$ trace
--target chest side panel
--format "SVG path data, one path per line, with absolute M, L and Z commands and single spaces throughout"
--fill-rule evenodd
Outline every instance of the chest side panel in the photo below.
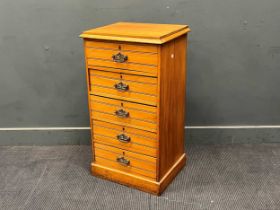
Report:
M 186 36 L 182 36 L 161 46 L 160 92 L 159 117 L 159 178 L 161 179 L 171 168 L 184 154 L 184 127 L 186 82 L 186 66 L 185 62 L 186 58 Z

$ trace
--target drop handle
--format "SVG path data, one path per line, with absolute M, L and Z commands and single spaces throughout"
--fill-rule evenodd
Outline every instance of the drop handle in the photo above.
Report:
M 127 61 L 128 60 L 128 56 L 125 55 L 119 52 L 119 53 L 112 55 L 112 57 L 113 61 L 119 63 L 123 63 Z
M 129 117 L 129 112 L 126 111 L 122 109 L 118 109 L 120 110 L 115 111 L 115 115 L 121 118 L 125 118 Z
M 122 165 L 127 166 L 131 165 L 130 164 L 130 160 L 126 159 L 122 156 L 119 157 L 118 158 L 117 156 L 116 161 Z
M 126 84 L 122 82 L 120 82 L 114 85 L 115 89 L 117 89 L 119 91 L 128 91 L 129 89 L 129 85 Z
M 130 142 L 131 138 L 130 137 L 125 135 L 126 134 L 119 134 L 118 136 L 117 134 L 117 139 L 121 142 L 126 143 Z

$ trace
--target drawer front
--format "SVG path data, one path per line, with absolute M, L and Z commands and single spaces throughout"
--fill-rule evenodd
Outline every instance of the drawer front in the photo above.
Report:
M 95 142 L 104 144 L 116 147 L 122 149 L 155 157 L 157 156 L 157 149 L 158 147 L 156 134 L 154 133 L 141 130 L 132 128 L 131 127 L 121 126 L 113 124 L 95 120 L 93 120 L 93 141 Z
M 157 53 L 158 51 L 158 47 L 157 45 L 145 44 L 132 44 L 121 42 L 107 42 L 92 40 L 85 42 L 85 47 L 93 48 L 108 49 L 114 50 L 131 51 L 141 52 L 152 53 Z
M 105 145 L 97 143 L 93 143 L 93 145 L 95 157 L 94 157 L 96 164 L 114 168 L 122 171 L 137 175 L 143 176 L 148 178 L 155 179 L 156 177 L 156 159 L 152 157 L 147 156 L 135 153 L 125 150 Z
M 106 98 L 92 95 L 90 97 L 90 107 L 91 115 L 94 119 L 109 122 L 115 123 L 116 124 L 129 126 L 146 130 L 156 132 L 157 128 L 157 118 L 156 107 L 149 106 L 123 101 L 111 99 Z
M 157 78 L 140 76 L 119 73 L 115 73 L 96 70 L 89 70 L 90 77 L 89 75 L 90 81 L 90 90 L 92 94 L 103 96 L 111 98 L 120 99 L 136 102 L 142 103 L 155 106 L 157 105 Z
M 157 76 L 158 62 L 158 47 L 154 45 L 129 44 L 109 42 L 87 41 L 85 44 L 85 53 L 87 60 L 87 66 L 95 68 L 103 67 L 130 70 L 134 72 L 138 72 L 140 74 L 147 74 Z
M 134 64 L 138 64 L 152 66 L 157 66 L 158 62 L 158 56 L 157 54 L 149 53 L 142 53 L 129 51 L 125 52 L 121 52 L 117 50 L 103 49 L 90 48 L 86 48 L 86 55 L 87 59 L 99 60 L 103 60 L 112 62 L 116 63 L 112 57 L 120 53 L 120 55 L 126 56 L 126 60 L 124 63 L 120 63 L 121 65 L 125 65 L 133 63 Z

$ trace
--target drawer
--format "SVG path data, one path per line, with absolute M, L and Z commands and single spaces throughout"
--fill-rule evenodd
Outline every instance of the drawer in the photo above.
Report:
M 103 71 L 95 70 L 90 70 L 89 73 L 90 86 L 90 90 L 91 94 L 103 96 L 116 99 L 121 99 L 136 102 L 156 106 L 157 104 L 157 97 L 158 91 L 157 82 L 157 78 L 151 77 L 139 76 L 127 74 L 119 73 L 115 73 Z
M 158 47 L 154 45 L 129 44 L 108 42 L 88 41 L 85 44 L 85 53 L 87 60 L 87 64 L 90 68 L 94 68 L 105 67 L 119 69 L 126 69 L 135 72 L 139 74 L 148 74 L 152 75 L 157 76 L 158 62 Z M 115 57 L 113 60 L 113 55 Z
M 92 118 L 98 120 L 115 123 L 116 124 L 129 126 L 146 130 L 156 132 L 157 128 L 157 118 L 156 107 L 133 103 L 125 101 L 117 100 L 91 95 L 90 98 L 90 109 Z
M 92 127 L 93 135 L 93 141 L 95 142 L 104 144 L 120 148 L 126 150 L 155 157 L 157 156 L 157 150 L 158 146 L 157 135 L 154 133 L 125 126 L 121 126 L 101 121 L 93 120 L 93 129 Z
M 153 53 L 142 53 L 130 51 L 125 52 L 121 52 L 118 50 L 102 49 L 90 48 L 86 48 L 86 55 L 87 59 L 99 60 L 103 60 L 112 62 L 116 63 L 112 57 L 117 55 L 118 54 L 126 57 L 127 60 L 123 63 L 119 63 L 120 65 L 133 64 L 138 64 L 152 66 L 157 66 L 158 62 L 158 55 Z
M 92 41 L 85 41 L 85 47 L 92 48 L 109 49 L 114 50 L 131 51 L 149 53 L 157 53 L 158 51 L 158 47 L 157 45 L 147 44 L 130 44 L 126 42 L 111 42 L 91 40 Z
M 95 163 L 101 165 L 108 167 L 111 167 L 118 170 L 137 175 L 144 176 L 153 179 L 157 178 L 156 177 L 156 158 L 151 157 L 139 154 L 113 147 L 97 143 L 93 143 Z

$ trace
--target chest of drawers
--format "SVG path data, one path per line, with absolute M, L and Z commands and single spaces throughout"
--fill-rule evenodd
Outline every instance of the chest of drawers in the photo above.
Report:
M 85 31 L 80 35 L 84 41 L 90 120 L 92 135 L 92 147 L 93 157 L 91 165 L 92 174 L 116 182 L 158 195 L 165 189 L 184 165 L 186 161 L 186 155 L 184 151 L 184 130 L 186 75 L 186 61 L 187 33 L 190 31 L 188 25 L 152 24 L 120 22 L 102 27 Z

